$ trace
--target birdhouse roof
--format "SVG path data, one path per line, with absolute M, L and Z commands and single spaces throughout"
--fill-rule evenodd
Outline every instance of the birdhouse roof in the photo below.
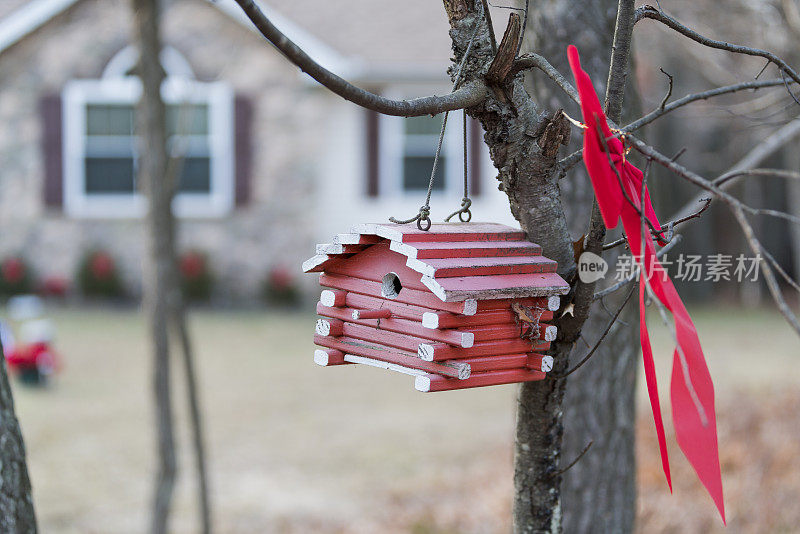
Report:
M 556 272 L 556 262 L 543 256 L 539 245 L 529 242 L 522 231 L 497 223 L 458 223 L 432 224 L 429 231 L 421 231 L 413 224 L 361 224 L 353 227 L 350 233 L 336 235 L 331 243 L 317 245 L 317 254 L 302 264 L 303 272 L 322 272 L 335 261 L 349 257 L 375 244 L 388 241 L 390 250 L 407 257 L 406 266 L 419 274 L 421 283 L 444 302 L 456 302 L 472 299 L 479 300 L 551 296 L 567 294 L 569 286 Z

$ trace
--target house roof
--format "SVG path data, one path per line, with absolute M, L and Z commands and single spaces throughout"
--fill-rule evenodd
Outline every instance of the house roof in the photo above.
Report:
M 456 302 L 472 299 L 478 300 L 551 296 L 566 294 L 570 286 L 556 273 L 557 263 L 541 255 L 541 246 L 525 240 L 525 234 L 519 230 L 497 223 L 441 223 L 432 225 L 428 232 L 421 231 L 413 224 L 363 224 L 355 226 L 350 233 L 336 235 L 332 243 L 318 245 L 316 255 L 302 264 L 303 272 L 321 272 L 341 258 L 347 258 L 379 242 L 389 241 L 389 249 L 407 258 L 406 266 L 420 275 L 420 282 L 444 302 Z
M 450 62 L 451 48 L 445 11 L 440 2 L 428 0 L 406 0 L 398 10 L 394 3 L 371 0 L 337 0 L 333 2 L 321 2 L 317 0 L 260 0 L 260 5 L 276 26 L 323 66 L 345 77 L 366 80 L 392 80 L 396 79 L 449 81 L 445 71 Z M 3 0 L 0 4 L 0 52 L 1 52 L 81 0 Z M 240 22 L 250 30 L 256 31 L 233 0 L 216 0 L 211 3 Z

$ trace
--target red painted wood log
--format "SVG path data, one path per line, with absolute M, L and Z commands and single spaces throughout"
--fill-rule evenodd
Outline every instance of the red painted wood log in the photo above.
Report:
M 322 291 L 320 298 L 320 302 L 324 305 L 330 307 L 340 307 L 345 306 L 346 302 L 346 298 L 347 292 L 342 290 L 336 290 L 326 289 Z
M 557 263 L 543 256 L 484 257 L 464 258 L 449 258 L 418 260 L 409 260 L 408 265 L 414 269 L 431 277 L 439 279 L 445 278 L 482 276 L 493 275 L 512 275 L 556 272 Z
M 454 380 L 435 375 L 430 375 L 419 376 L 415 378 L 415 389 L 424 392 L 430 392 L 452 390 L 514 383 L 541 380 L 545 378 L 546 374 L 540 371 L 524 369 L 514 369 L 510 370 L 492 371 L 482 373 L 477 373 L 465 380 Z
M 345 301 L 347 307 L 359 309 L 377 309 L 382 307 L 391 311 L 393 316 L 421 322 L 424 314 L 431 310 L 428 308 L 381 298 L 368 296 L 353 292 L 348 292 Z
M 416 258 L 420 259 L 441 258 L 470 257 L 534 255 L 541 255 L 541 246 L 527 241 L 502 241 L 500 242 L 440 242 L 418 243 L 414 245 L 416 251 Z
M 546 372 L 552 369 L 553 359 L 551 356 L 532 353 L 527 354 L 511 354 L 495 356 L 488 356 L 472 358 L 468 358 L 460 360 L 450 360 L 451 362 L 456 361 L 469 364 L 472 373 L 478 373 L 496 370 L 501 370 L 525 368 Z
M 506 310 L 493 310 L 484 312 L 480 312 L 472 316 L 468 316 L 458 315 L 447 312 L 424 312 L 422 319 L 422 323 L 424 327 L 433 329 L 442 328 L 459 328 L 515 322 L 516 313 L 508 309 Z M 542 311 L 539 319 L 545 321 L 552 320 L 553 316 L 553 311 Z
M 380 319 L 380 328 L 393 332 L 415 336 L 423 339 L 430 340 L 466 348 L 471 347 L 474 343 L 474 335 L 470 332 L 464 332 L 456 330 L 433 330 L 424 328 L 420 323 L 397 318 Z M 356 320 L 352 319 L 352 308 L 330 308 L 318 303 L 317 308 L 317 314 L 323 317 L 328 317 L 373 327 L 378 327 L 378 319 L 362 319 Z
M 477 308 L 478 312 L 483 311 L 502 309 L 510 309 L 511 303 L 517 303 L 525 307 L 542 308 L 550 311 L 554 311 L 558 310 L 560 303 L 560 297 L 556 295 L 548 297 L 536 298 L 508 299 L 491 299 L 478 301 Z
M 316 349 L 314 355 L 314 361 L 317 365 L 324 366 L 328 366 L 348 364 L 348 362 L 344 360 L 345 355 L 343 352 L 333 349 Z
M 444 343 L 424 342 L 418 346 L 418 356 L 422 359 L 428 361 L 440 361 L 475 357 L 525 353 L 533 351 L 538 352 L 543 352 L 549 349 L 551 343 L 538 340 L 533 342 L 517 338 L 508 340 L 476 343 L 470 348 L 458 348 Z
M 416 290 L 404 287 L 393 301 L 424 307 L 435 310 L 446 311 L 468 315 L 474 315 L 478 308 L 478 303 L 473 299 L 469 299 L 462 302 L 445 303 L 428 291 Z M 352 277 L 322 273 L 319 279 L 322 286 L 348 291 L 360 294 L 383 299 L 381 291 L 381 283 Z
M 315 333 L 319 335 L 336 337 L 343 335 L 343 328 L 344 324 L 342 320 L 327 318 L 329 319 L 318 319 L 315 326 Z
M 394 347 L 413 354 L 416 353 L 420 344 L 427 341 L 421 338 L 404 334 L 388 331 L 382 328 L 378 328 L 349 322 L 343 323 L 343 335 L 353 338 L 368 341 L 373 341 L 386 346 Z
M 520 231 L 509 232 L 507 229 L 499 228 L 499 225 L 491 223 L 474 223 L 469 225 L 468 230 L 465 226 L 460 227 L 454 226 L 452 231 L 430 231 L 432 232 L 419 231 L 417 228 L 403 229 L 402 242 L 406 243 L 429 242 L 449 242 L 472 241 L 484 242 L 491 241 L 521 241 L 525 240 L 525 234 Z
M 356 309 L 352 311 L 352 320 L 367 319 L 390 319 L 393 315 L 391 310 L 387 308 L 381 309 Z
M 352 354 L 391 363 L 409 368 L 451 377 L 458 379 L 464 379 L 470 376 L 470 368 L 468 364 L 460 363 L 439 363 L 422 361 L 416 355 L 374 343 L 368 343 L 361 340 L 345 337 L 334 338 L 315 335 L 314 344 L 321 346 L 338 350 L 346 354 Z

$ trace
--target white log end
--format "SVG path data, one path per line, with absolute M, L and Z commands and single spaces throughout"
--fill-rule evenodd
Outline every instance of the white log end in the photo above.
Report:
M 554 361 L 553 356 L 546 355 L 542 357 L 540 370 L 545 373 L 551 371 L 553 367 Z
M 458 379 L 463 380 L 468 379 L 471 375 L 471 366 L 468 364 L 464 364 L 458 369 L 459 373 Z
M 472 316 L 476 314 L 478 305 L 477 300 L 473 299 L 468 299 L 464 301 L 464 305 L 463 314 L 467 316 Z
M 359 310 L 354 310 L 352 313 L 352 319 L 354 320 L 358 320 L 360 319 L 360 315 Z
M 314 361 L 317 365 L 324 366 L 328 366 L 329 362 L 329 356 L 326 350 L 317 349 L 314 353 Z
M 556 340 L 557 334 L 557 327 L 555 326 L 547 326 L 545 329 L 544 336 L 544 340 L 548 342 L 551 342 Z
M 430 329 L 439 329 L 439 318 L 438 314 L 431 312 L 424 312 L 422 319 L 422 327 Z
M 335 301 L 335 293 L 330 290 L 323 290 L 320 297 L 320 303 L 327 307 L 334 307 Z
M 415 390 L 422 392 L 430 392 L 431 379 L 427 376 L 415 376 Z
M 330 322 L 324 319 L 317 319 L 315 327 L 315 331 L 318 335 L 325 336 L 330 336 L 331 326 Z
M 461 338 L 461 344 L 462 348 L 471 348 L 474 344 L 474 333 L 468 332 L 470 333 L 462 333 Z
M 421 343 L 418 347 L 418 356 L 424 361 L 433 361 L 434 353 L 434 349 L 432 345 L 424 343 Z
M 560 297 L 556 295 L 557 296 L 551 296 L 549 297 L 547 302 L 548 310 L 553 311 L 557 311 L 560 305 Z

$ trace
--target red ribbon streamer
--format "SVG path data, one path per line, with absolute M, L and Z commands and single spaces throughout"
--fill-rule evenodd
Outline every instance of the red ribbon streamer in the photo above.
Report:
M 644 298 L 648 285 L 656 297 L 673 315 L 677 345 L 674 354 L 670 389 L 673 421 L 678 444 L 712 498 L 725 524 L 725 517 L 717 437 L 713 385 L 695 327 L 682 301 L 656 256 L 655 246 L 647 226 L 643 225 L 642 213 L 656 231 L 661 230 L 646 187 L 642 190 L 644 174 L 625 159 L 624 143 L 613 135 L 589 76 L 581 67 L 577 49 L 571 44 L 568 48 L 568 57 L 580 98 L 584 125 L 583 159 L 593 186 L 606 228 L 615 228 L 620 218 L 632 253 L 643 262 L 639 278 L 640 334 L 645 374 L 665 476 L 672 492 L 671 478 L 652 350 L 645 319 Z

